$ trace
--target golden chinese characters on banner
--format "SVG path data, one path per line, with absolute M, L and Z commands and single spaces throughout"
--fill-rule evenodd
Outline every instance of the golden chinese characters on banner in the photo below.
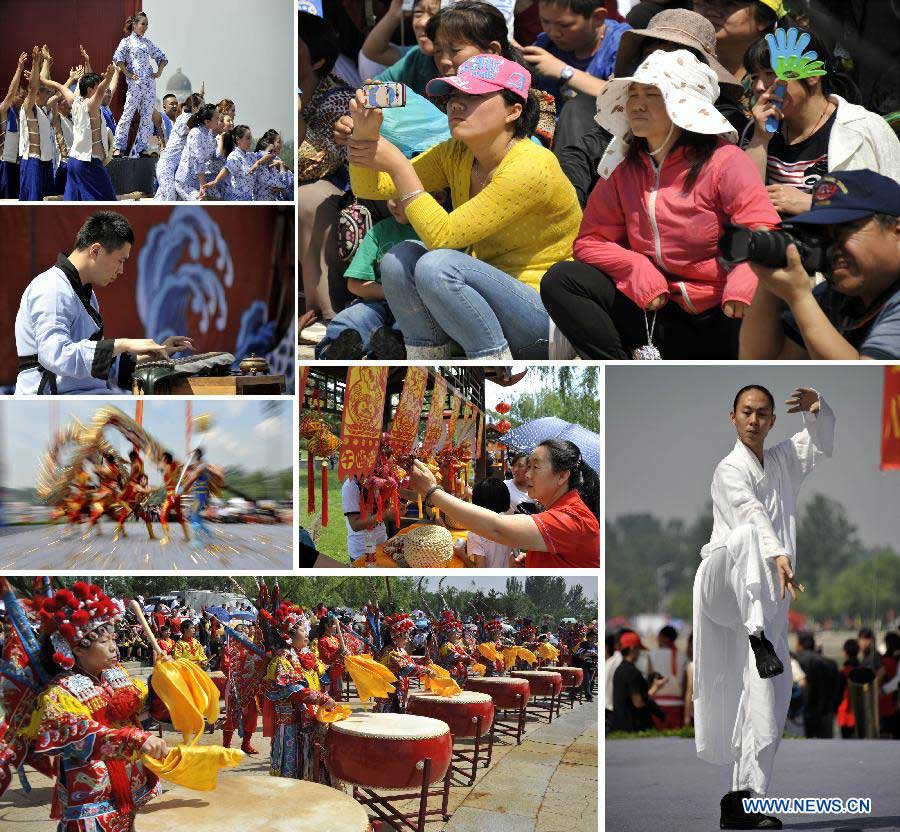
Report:
M 390 438 L 390 443 L 396 453 L 403 455 L 410 453 L 416 439 L 424 395 L 428 379 L 427 369 L 423 367 L 411 366 L 407 372 L 399 402 L 394 415 Z
M 458 421 L 460 406 L 462 402 L 459 396 L 454 393 L 451 395 L 450 416 L 447 431 L 447 447 L 454 447 L 454 438 Z
M 388 367 L 359 366 L 348 369 L 341 428 L 341 448 L 339 460 L 339 478 L 343 480 L 358 473 L 369 473 L 374 466 L 380 443 L 382 419 L 388 374 Z
M 447 381 L 441 376 L 436 373 L 430 409 L 426 425 L 423 448 L 426 455 L 430 455 L 439 439 L 443 425 L 443 414 L 447 393 Z

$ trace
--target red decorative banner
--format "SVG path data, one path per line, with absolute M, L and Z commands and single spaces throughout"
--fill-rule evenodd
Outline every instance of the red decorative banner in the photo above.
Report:
M 480 459 L 481 455 L 482 442 L 483 430 L 484 414 L 481 412 L 478 413 L 478 422 L 476 438 L 475 453 L 475 460 Z
M 475 433 L 478 410 L 471 402 L 465 402 L 465 415 L 461 426 L 458 432 L 458 445 L 462 445 L 467 440 L 469 444 L 470 453 L 474 451 L 475 445 Z
M 384 404 L 389 367 L 357 366 L 348 369 L 341 425 L 341 444 L 338 475 L 341 481 L 356 474 L 368 474 L 373 469 L 379 448 Z
M 299 413 L 302 413 L 304 405 L 304 401 L 305 391 L 310 367 L 308 365 L 300 368 L 300 374 L 298 390 L 299 402 Z
M 884 370 L 883 409 L 883 427 L 881 451 L 881 470 L 900 470 L 900 366 L 886 366 Z
M 436 444 L 440 438 L 441 430 L 443 426 L 443 414 L 447 391 L 447 381 L 441 376 L 436 373 L 429 414 L 427 419 L 423 444 L 423 450 L 426 455 L 430 456 Z
M 454 438 L 458 421 L 459 412 L 462 401 L 456 393 L 451 393 L 450 415 L 447 430 L 447 447 L 455 447 Z
M 423 399 L 428 379 L 428 373 L 426 368 L 419 366 L 410 366 L 407 372 L 399 402 L 395 412 L 391 430 L 390 443 L 396 453 L 405 455 L 410 453 L 417 436 Z

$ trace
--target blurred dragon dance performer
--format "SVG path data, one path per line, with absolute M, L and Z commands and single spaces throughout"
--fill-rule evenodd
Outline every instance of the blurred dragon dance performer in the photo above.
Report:
M 164 531 L 162 543 L 167 544 L 170 540 L 168 527 L 170 513 L 181 526 L 185 542 L 190 540 L 188 529 L 182 512 L 181 497 L 179 490 L 180 482 L 183 466 L 174 460 L 173 454 L 166 451 L 163 455 L 163 477 L 166 495 L 160 513 L 160 521 Z

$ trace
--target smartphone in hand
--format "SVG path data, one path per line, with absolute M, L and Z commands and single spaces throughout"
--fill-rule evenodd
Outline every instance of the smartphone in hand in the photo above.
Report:
M 365 109 L 405 107 L 406 102 L 406 86 L 400 82 L 369 83 L 362 86 L 365 98 Z

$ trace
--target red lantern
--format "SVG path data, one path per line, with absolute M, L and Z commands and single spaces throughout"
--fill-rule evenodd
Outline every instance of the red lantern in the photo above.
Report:
M 500 401 L 496 406 L 496 410 L 499 414 L 504 415 L 510 412 L 511 408 L 510 404 L 504 401 Z
M 502 435 L 509 431 L 512 427 L 511 422 L 505 419 L 499 421 L 496 425 L 496 430 Z

